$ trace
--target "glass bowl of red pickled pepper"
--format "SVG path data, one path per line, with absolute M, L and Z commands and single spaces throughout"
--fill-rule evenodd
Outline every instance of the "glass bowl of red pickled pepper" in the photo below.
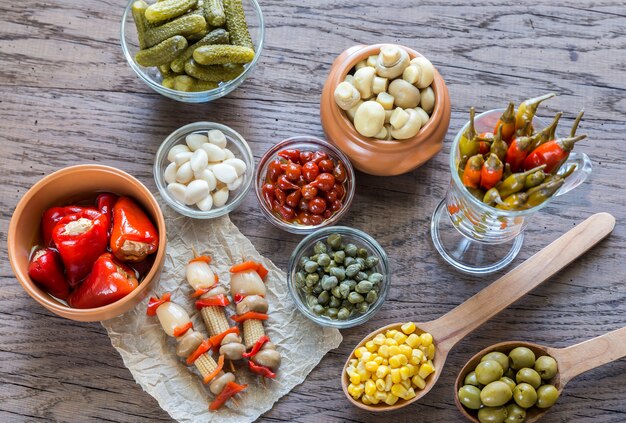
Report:
M 353 168 L 347 156 L 337 148 L 321 139 L 311 136 L 296 136 L 284 140 L 269 149 L 261 159 L 256 171 L 255 192 L 263 213 L 273 225 L 288 232 L 299 234 L 307 234 L 323 227 L 335 224 L 345 215 L 353 200 L 355 189 L 355 176 Z

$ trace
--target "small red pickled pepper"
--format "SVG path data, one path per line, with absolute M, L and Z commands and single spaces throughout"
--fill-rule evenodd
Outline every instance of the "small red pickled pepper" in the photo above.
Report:
M 28 269 L 29 276 L 39 285 L 52 295 L 60 299 L 66 300 L 69 295 L 69 286 L 65 278 L 62 260 L 59 254 L 56 250 L 49 248 L 43 248 L 36 251 L 31 258 Z
M 492 188 L 498 184 L 503 176 L 504 166 L 496 154 L 491 153 L 485 162 L 482 168 L 481 172 L 480 185 L 483 189 L 488 190 Z
M 64 217 L 68 215 L 81 212 L 88 209 L 95 210 L 85 207 L 70 205 L 71 206 L 57 207 L 53 207 L 46 210 L 43 215 L 41 228 L 43 243 L 45 247 L 54 247 L 54 243 L 52 240 L 52 232 L 57 223 Z
M 470 157 L 466 165 L 462 175 L 462 181 L 465 186 L 471 188 L 478 188 L 480 184 L 481 177 L 481 173 L 484 162 L 483 156 L 481 154 L 477 154 L 477 155 Z
M 113 225 L 111 233 L 110 245 L 111 251 L 116 258 L 122 261 L 129 262 L 138 262 L 142 261 L 150 254 L 156 252 L 159 242 L 159 236 L 157 231 L 151 220 L 139 206 L 134 201 L 127 197 L 120 197 L 115 204 L 113 208 Z
M 97 208 L 102 214 L 107 215 L 109 232 L 110 232 L 112 224 L 113 214 L 113 208 L 119 197 L 115 194 L 111 193 L 102 193 L 97 196 L 96 201 Z
M 54 227 L 52 234 L 52 239 L 61 256 L 66 272 L 67 281 L 72 288 L 78 285 L 91 271 L 93 265 L 100 255 L 106 251 L 108 241 L 107 230 L 107 217 L 94 209 L 84 209 L 80 212 L 64 216 Z
M 551 173 L 558 170 L 560 167 L 567 159 L 576 142 L 586 138 L 586 134 L 573 137 L 565 138 L 549 141 L 541 145 L 531 152 L 524 160 L 524 167 L 529 169 L 537 166 L 546 165 L 544 171 L 547 173 Z
M 69 297 L 68 302 L 72 307 L 84 309 L 99 307 L 110 304 L 122 298 L 130 293 L 138 286 L 138 282 L 132 269 L 116 261 L 111 253 L 104 253 L 97 259 L 89 276 Z

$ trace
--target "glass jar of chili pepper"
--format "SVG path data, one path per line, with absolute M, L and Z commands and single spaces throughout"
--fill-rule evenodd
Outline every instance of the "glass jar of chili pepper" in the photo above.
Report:
M 310 136 L 297 136 L 285 140 L 275 145 L 264 154 L 257 168 L 255 190 L 261 209 L 270 222 L 279 228 L 289 232 L 302 234 L 309 233 L 322 227 L 334 224 L 340 220 L 351 204 L 355 187 L 354 183 L 355 179 L 353 168 L 348 158 L 339 150 L 321 139 Z

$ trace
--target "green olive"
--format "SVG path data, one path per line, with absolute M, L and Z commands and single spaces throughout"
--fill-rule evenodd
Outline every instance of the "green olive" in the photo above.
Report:
M 509 359 L 507 355 L 501 352 L 497 352 L 495 351 L 489 353 L 482 357 L 481 362 L 483 361 L 490 360 L 494 360 L 498 362 L 504 370 L 508 369 L 509 367 Z
M 538 372 L 533 369 L 529 368 L 523 368 L 518 371 L 516 375 L 516 379 L 515 379 L 518 384 L 524 382 L 530 384 L 533 388 L 537 389 L 541 384 L 541 378 Z
M 507 418 L 505 419 L 505 423 L 520 423 L 525 421 L 526 417 L 526 410 L 514 403 L 506 405 L 507 413 Z
M 547 384 L 540 387 L 537 391 L 537 400 L 536 405 L 540 408 L 548 408 L 552 406 L 556 402 L 559 397 L 559 393 L 555 386 Z
M 512 397 L 512 391 L 510 387 L 507 383 L 500 381 L 495 381 L 490 383 L 483 388 L 480 393 L 480 400 L 485 406 L 494 407 L 505 405 Z
M 546 380 L 553 378 L 556 374 L 558 369 L 556 360 L 549 356 L 541 356 L 537 358 L 535 363 L 534 368 L 540 375 L 541 379 Z
M 519 383 L 513 391 L 513 398 L 517 404 L 521 407 L 526 408 L 532 407 L 536 403 L 537 399 L 537 393 L 535 389 L 531 385 L 527 383 Z
M 484 407 L 478 411 L 478 418 L 481 423 L 504 423 L 507 416 L 507 409 L 504 407 Z
M 528 368 L 533 368 L 535 363 L 535 355 L 531 349 L 524 347 L 518 347 L 509 352 L 509 357 L 511 361 L 510 367 L 517 370 L 527 367 Z
M 476 373 L 477 372 L 473 371 L 469 373 L 468 373 L 464 380 L 464 384 L 467 385 L 472 385 L 480 388 L 483 385 L 479 383 L 476 377 Z
M 487 360 L 478 364 L 475 370 L 477 379 L 481 384 L 486 385 L 501 378 L 503 375 L 504 371 L 501 365 L 497 361 L 493 360 Z
M 516 373 L 515 370 L 509 367 L 505 372 L 503 376 L 511 379 L 512 380 L 516 379 L 515 378 Z
M 517 384 L 516 383 L 513 379 L 512 379 L 508 377 L 504 376 L 499 380 L 505 383 L 513 390 Z
M 458 394 L 459 401 L 466 407 L 470 409 L 476 410 L 481 408 L 481 391 L 478 387 L 471 385 L 465 385 L 459 389 Z

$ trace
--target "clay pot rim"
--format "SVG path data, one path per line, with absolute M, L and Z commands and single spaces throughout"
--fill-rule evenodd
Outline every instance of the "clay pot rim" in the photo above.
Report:
M 435 95 L 435 105 L 428 122 L 419 131 L 415 136 L 404 140 L 381 140 L 370 137 L 365 137 L 358 133 L 342 109 L 332 100 L 332 109 L 331 113 L 339 116 L 338 121 L 342 131 L 349 134 L 351 141 L 364 148 L 372 147 L 389 152 L 400 152 L 408 149 L 412 149 L 427 140 L 434 132 L 444 116 L 444 111 L 442 107 L 447 92 L 445 82 L 435 67 L 434 80 L 431 86 Z M 382 43 L 369 45 L 355 45 L 345 50 L 339 57 L 343 54 L 347 54 L 346 59 L 332 66 L 337 66 L 337 71 L 333 79 L 327 79 L 327 84 L 332 84 L 329 91 L 333 93 L 337 85 L 344 80 L 349 71 L 360 61 L 379 52 L 381 47 L 391 43 Z M 394 44 L 406 50 L 411 59 L 417 57 L 426 57 L 417 51 L 399 44 Z
M 23 196 L 19 201 L 13 213 L 10 221 L 7 239 L 8 255 L 15 277 L 26 292 L 35 300 L 47 309 L 62 317 L 74 320 L 87 321 L 98 321 L 122 314 L 130 309 L 128 305 L 150 288 L 153 282 L 160 274 L 166 250 L 166 229 L 165 220 L 157 201 L 147 187 L 134 177 L 123 171 L 110 166 L 85 164 L 67 167 L 56 171 L 44 177 L 34 184 Z M 91 173 L 93 177 L 97 174 L 110 173 L 122 179 L 131 187 L 129 191 L 134 192 L 133 196 L 140 194 L 148 200 L 149 205 L 158 212 L 154 216 L 151 210 L 146 210 L 155 222 L 159 233 L 159 244 L 152 267 L 137 288 L 129 294 L 114 303 L 105 306 L 87 309 L 73 308 L 60 302 L 36 285 L 28 275 L 28 269 L 19 267 L 16 240 L 19 222 L 24 209 L 30 205 L 31 200 L 50 184 L 56 180 L 73 175 L 78 175 L 86 172 Z M 98 179 L 93 178 L 96 184 Z M 97 188 L 94 192 L 98 192 Z

